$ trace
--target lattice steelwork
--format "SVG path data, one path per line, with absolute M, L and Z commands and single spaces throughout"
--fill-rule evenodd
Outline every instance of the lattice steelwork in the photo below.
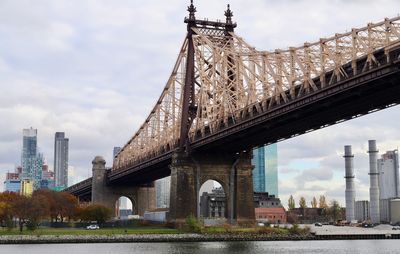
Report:
M 193 32 L 194 58 L 195 107 L 196 113 L 189 130 L 189 141 L 217 132 L 220 128 L 242 120 L 245 115 L 267 111 L 272 107 L 283 104 L 343 80 L 353 75 L 367 71 L 382 64 L 373 54 L 383 49 L 387 57 L 390 48 L 400 44 L 400 16 L 378 23 L 370 23 L 365 27 L 357 29 L 312 43 L 306 43 L 300 47 L 292 47 L 286 50 L 259 51 L 245 42 L 242 38 L 227 29 L 221 29 L 222 25 L 228 26 L 228 18 L 226 23 L 196 20 L 196 25 L 191 28 Z M 114 159 L 113 170 L 121 170 L 178 148 L 180 136 L 183 94 L 186 70 L 186 60 L 188 56 L 188 38 L 183 43 L 171 75 L 159 99 L 147 119 L 136 133 L 121 150 Z M 362 57 L 366 59 L 360 67 L 357 63 Z M 350 74 L 344 67 L 353 69 Z

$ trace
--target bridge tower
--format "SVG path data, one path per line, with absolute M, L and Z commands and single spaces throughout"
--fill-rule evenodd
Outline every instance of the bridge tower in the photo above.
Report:
M 122 196 L 128 197 L 132 202 L 133 207 L 132 213 L 142 216 L 146 210 L 150 210 L 155 208 L 155 193 L 154 182 L 148 183 L 150 184 L 140 186 L 134 185 L 111 185 L 107 184 L 107 175 L 108 171 L 105 166 L 106 162 L 102 156 L 96 156 L 92 162 L 92 197 L 91 201 L 95 204 L 101 204 L 107 207 L 113 211 L 115 210 L 115 205 L 117 200 Z
M 179 149 L 172 154 L 171 173 L 171 182 L 169 220 L 177 225 L 183 224 L 189 215 L 200 217 L 198 206 L 199 190 L 201 185 L 208 180 L 215 180 L 219 182 L 225 191 L 226 199 L 226 206 L 229 222 L 242 224 L 255 222 L 255 213 L 253 199 L 252 165 L 251 164 L 252 152 L 250 148 L 246 151 L 238 151 L 233 153 L 218 151 L 199 151 L 191 149 L 188 134 L 195 117 L 197 109 L 195 102 L 195 86 L 200 83 L 196 81 L 195 72 L 195 48 L 193 44 L 193 37 L 197 35 L 194 28 L 201 28 L 211 35 L 216 34 L 216 38 L 229 44 L 236 24 L 232 22 L 233 13 L 229 5 L 225 12 L 226 22 L 217 21 L 197 20 L 195 16 L 196 9 L 192 1 L 188 7 L 189 17 L 184 19 L 187 26 L 187 51 L 185 81 L 184 83 L 179 145 Z M 228 85 L 234 81 L 234 72 L 229 67 L 226 71 Z M 233 58 L 228 57 L 228 66 L 234 66 Z M 230 93 L 235 93 L 232 87 Z

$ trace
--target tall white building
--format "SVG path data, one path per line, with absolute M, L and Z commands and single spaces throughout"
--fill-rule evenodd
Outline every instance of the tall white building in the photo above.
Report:
M 392 151 L 388 151 L 379 158 L 377 163 L 379 175 L 379 195 L 380 199 L 389 199 L 393 198 L 400 197 L 399 188 L 400 188 L 399 183 L 399 168 L 398 153 L 397 149 Z
M 56 188 L 62 189 L 67 187 L 68 185 L 68 148 L 69 140 L 65 137 L 65 133 L 63 132 L 56 132 L 55 134 L 54 153 L 54 164 L 55 180 L 55 184 Z
M 156 207 L 159 208 L 165 208 L 169 207 L 170 199 L 170 176 L 157 180 L 155 183 L 156 187 Z

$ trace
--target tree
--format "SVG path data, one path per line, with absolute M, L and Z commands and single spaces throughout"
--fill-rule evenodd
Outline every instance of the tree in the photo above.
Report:
M 293 210 L 295 207 L 295 201 L 292 195 L 290 195 L 288 202 L 288 206 L 289 210 Z
M 13 208 L 15 201 L 16 200 L 17 200 L 20 195 L 20 194 L 13 192 L 9 192 L 8 191 L 0 193 L 0 224 L 5 225 L 10 229 L 14 227 L 13 219 L 14 215 L 13 212 Z
M 61 209 L 61 213 L 60 215 L 61 219 L 65 217 L 69 220 L 72 218 L 76 217 L 78 215 L 79 207 L 79 203 L 76 197 L 71 194 L 67 192 L 60 192 L 60 199 L 62 203 Z
M 341 208 L 337 200 L 332 200 L 328 209 L 327 208 L 327 213 L 330 219 L 331 219 L 335 222 L 336 222 L 342 219 L 341 212 Z
M 306 208 L 307 207 L 305 198 L 304 197 L 300 197 L 299 204 L 300 208 Z
M 97 221 L 98 223 L 102 223 L 106 221 L 111 218 L 112 211 L 108 208 L 102 205 L 98 204 L 92 204 L 81 210 L 80 216 L 83 221 Z
M 28 221 L 30 205 L 30 201 L 28 197 L 21 195 L 17 197 L 13 206 L 13 214 L 18 218 L 19 230 L 21 233 L 23 229 L 23 225 Z
M 53 220 L 57 222 L 62 209 L 62 202 L 59 193 L 55 191 L 47 189 L 38 189 L 40 190 L 36 190 L 33 194 L 33 196 L 39 196 L 43 197 L 46 201 L 48 208 L 48 215 L 53 223 Z
M 328 207 L 326 201 L 326 199 L 324 195 L 320 195 L 319 202 L 319 208 L 326 209 Z
M 311 202 L 311 207 L 313 208 L 317 208 L 317 201 L 315 196 L 314 196 Z

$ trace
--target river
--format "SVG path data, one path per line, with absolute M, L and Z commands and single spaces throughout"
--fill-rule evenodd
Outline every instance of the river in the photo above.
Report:
M 225 254 L 240 253 L 250 254 L 257 253 L 261 253 L 265 254 L 270 253 L 279 254 L 283 253 L 294 254 L 314 253 L 333 254 L 339 253 L 344 254 L 353 254 L 358 253 L 369 254 L 400 253 L 400 240 L 333 240 L 331 241 L 296 241 L 234 242 L 193 242 L 171 243 L 114 243 L 92 244 L 52 244 L 20 245 L 4 245 L 0 246 L 0 253 L 23 254 L 150 254 L 154 253 L 183 254 L 208 254 L 221 253 Z

